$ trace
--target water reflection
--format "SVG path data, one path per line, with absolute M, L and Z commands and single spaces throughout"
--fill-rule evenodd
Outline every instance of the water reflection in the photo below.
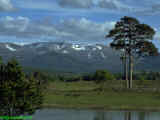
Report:
M 113 112 L 90 110 L 77 110 L 71 109 L 73 110 L 63 109 L 45 109 L 37 112 L 34 116 L 34 120 L 160 120 L 160 112 L 127 112 L 121 111 Z
M 131 120 L 131 112 L 110 112 L 98 111 L 100 112 L 96 112 L 94 115 L 94 119 L 92 120 Z
M 92 120 L 105 120 L 105 112 L 97 112 L 95 115 L 94 119 Z
M 125 120 L 131 120 L 131 112 L 125 112 L 124 119 Z
M 145 112 L 139 112 L 138 116 L 138 120 L 145 120 Z
M 94 119 L 92 120 L 153 120 L 154 117 L 154 119 L 157 117 L 148 114 L 144 112 L 106 112 L 100 111 L 102 112 L 96 112 L 95 115 Z M 152 116 L 151 119 L 149 119 L 150 117 L 151 116 Z M 158 120 L 160 119 L 160 118 L 159 116 L 159 119 L 155 119 Z

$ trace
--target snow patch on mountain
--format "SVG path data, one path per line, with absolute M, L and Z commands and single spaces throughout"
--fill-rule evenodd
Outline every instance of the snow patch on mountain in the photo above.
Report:
M 70 53 L 66 50 L 63 50 L 62 52 L 63 54 L 67 54 Z
M 22 46 L 22 47 L 26 45 L 30 45 L 32 43 L 29 43 L 25 42 L 27 43 L 23 42 L 14 42 L 15 45 Z
M 43 46 L 42 44 L 38 44 L 37 46 L 36 44 L 36 48 L 44 47 Z
M 98 49 L 96 48 L 92 48 L 93 51 L 96 51 Z
M 91 53 L 88 53 L 88 59 L 90 59 L 92 57 Z
M 98 45 L 96 45 L 96 47 L 98 50 L 102 50 L 103 49 L 102 46 Z
M 60 50 L 62 48 L 58 45 L 56 45 L 55 48 L 55 50 Z
M 75 50 L 80 51 L 85 50 L 87 49 L 83 46 L 77 45 L 72 45 L 72 48 Z
M 102 51 L 101 54 L 102 58 L 106 58 L 106 57 Z
M 6 48 L 9 49 L 9 50 L 14 52 L 15 51 L 17 50 L 13 48 L 7 44 L 6 43 Z
M 49 47 L 50 50 L 53 50 L 58 51 L 64 48 L 63 47 L 63 46 L 56 44 L 54 45 Z

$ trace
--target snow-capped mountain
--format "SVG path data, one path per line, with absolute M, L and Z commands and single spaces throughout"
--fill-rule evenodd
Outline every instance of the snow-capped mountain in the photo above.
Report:
M 60 71 L 71 72 L 90 72 L 94 71 L 98 69 L 107 69 L 111 71 L 118 71 L 122 70 L 122 66 L 121 62 L 119 58 L 119 53 L 108 46 L 98 44 L 94 45 L 86 45 L 76 44 L 64 43 L 46 42 L 43 42 L 39 43 L 35 43 L 31 44 L 21 45 L 10 43 L 0 43 L 0 56 L 2 56 L 5 61 L 7 61 L 13 57 L 15 58 L 24 66 L 35 68 L 39 68 L 43 69 Z M 159 61 L 160 57 L 154 57 L 155 62 L 151 62 L 152 58 L 147 59 L 142 62 L 141 66 L 137 66 L 136 68 L 140 69 L 144 68 L 148 70 L 149 69 L 156 68 L 154 69 L 159 70 Z

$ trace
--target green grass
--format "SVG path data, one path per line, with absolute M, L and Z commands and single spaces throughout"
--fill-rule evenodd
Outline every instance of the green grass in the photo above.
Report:
M 121 81 L 109 81 L 102 85 L 96 84 L 92 82 L 86 82 L 82 81 L 80 82 L 73 82 L 69 83 L 61 82 L 53 82 L 49 84 L 49 85 L 45 91 L 45 97 L 44 106 L 47 107 L 54 107 L 75 108 L 87 108 L 108 109 L 114 109 L 133 110 L 160 110 L 160 92 L 140 91 L 132 90 L 128 90 L 124 89 L 120 90 L 121 87 L 124 87 L 125 82 Z M 102 90 L 97 88 L 103 87 Z

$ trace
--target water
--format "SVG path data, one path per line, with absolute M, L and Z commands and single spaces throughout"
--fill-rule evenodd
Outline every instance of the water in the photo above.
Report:
M 61 109 L 42 109 L 44 110 L 37 111 L 33 117 L 33 120 L 160 120 L 160 112 L 132 112 L 116 111 L 112 112 L 96 110 L 79 110 Z

